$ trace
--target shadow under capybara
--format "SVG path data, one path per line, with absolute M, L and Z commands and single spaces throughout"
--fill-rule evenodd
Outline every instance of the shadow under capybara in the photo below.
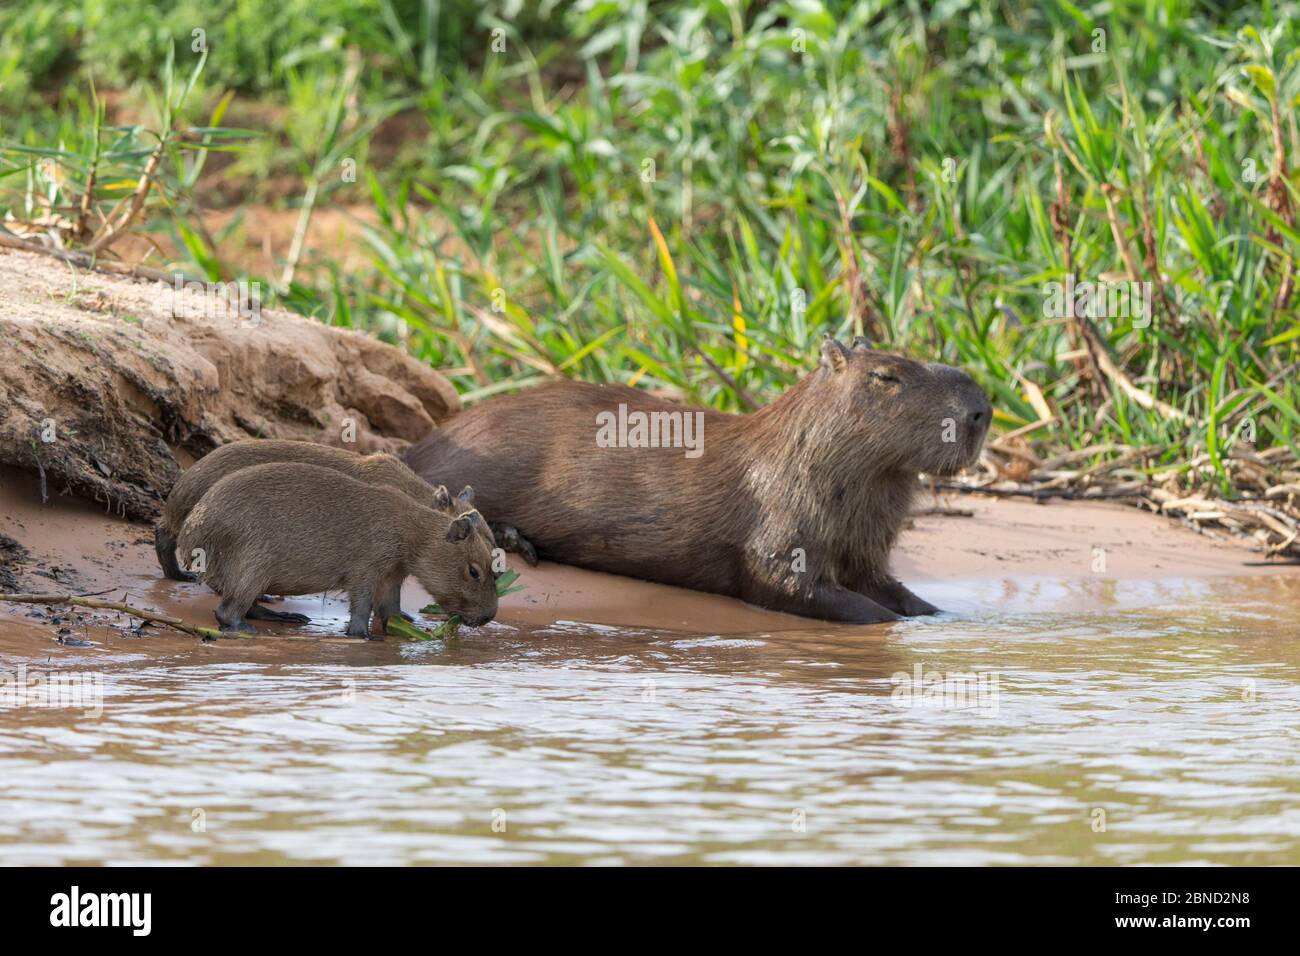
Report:
M 334 470 L 308 464 L 280 462 L 243 468 L 218 480 L 191 511 L 178 538 L 185 554 L 200 553 L 203 566 L 199 577 L 223 596 L 215 614 L 223 631 L 252 631 L 244 617 L 263 592 L 297 595 L 344 589 L 350 600 L 349 636 L 369 636 L 372 611 L 382 636 L 390 617 L 400 612 L 400 585 L 413 575 L 446 611 L 460 615 L 471 627 L 489 622 L 498 610 L 491 546 L 476 529 L 484 523 L 476 510 L 455 517 L 421 504 L 391 488 L 360 482 Z
M 991 418 L 991 405 L 976 383 L 963 371 L 875 350 L 859 337 L 850 347 L 828 336 L 822 345 L 820 366 L 763 409 L 741 415 L 677 405 L 624 386 L 559 381 L 476 404 L 409 449 L 404 458 L 416 473 L 474 485 L 478 502 L 494 522 L 517 529 L 542 558 L 736 597 L 772 609 L 835 621 L 870 623 L 938 611 L 898 582 L 889 571 L 889 553 L 908 515 L 920 472 L 947 476 L 977 461 Z
M 155 546 L 158 559 L 166 577 L 180 581 L 194 581 L 195 576 L 181 568 L 176 557 L 176 541 L 185 519 L 207 491 L 220 479 L 236 471 L 256 465 L 280 462 L 294 462 L 328 468 L 359 481 L 393 488 L 414 500 L 454 514 L 457 503 L 467 506 L 473 503 L 473 489 L 465 488 L 454 503 L 445 488 L 434 487 L 418 476 L 397 457 L 383 452 L 364 456 L 350 451 L 306 441 L 267 439 L 248 439 L 221 446 L 194 463 L 179 479 L 168 496 L 161 519 L 155 529 Z M 478 533 L 488 536 L 490 532 L 485 525 Z M 306 623 L 300 616 L 290 616 L 295 622 Z

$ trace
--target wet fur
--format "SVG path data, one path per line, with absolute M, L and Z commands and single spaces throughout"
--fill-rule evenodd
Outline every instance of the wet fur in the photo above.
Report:
M 976 460 L 991 416 L 987 399 L 965 372 L 827 339 L 819 368 L 763 409 L 744 416 L 680 406 L 622 386 L 559 381 L 476 404 L 411 448 L 404 458 L 416 473 L 474 485 L 478 502 L 495 522 L 519 529 L 542 558 L 741 598 L 761 606 L 832 620 L 871 622 L 937 610 L 898 583 L 888 571 L 889 554 L 909 511 L 919 472 L 950 474 Z M 703 411 L 704 453 L 688 460 L 682 448 L 600 448 L 595 444 L 598 412 L 616 412 L 620 402 L 640 411 Z M 803 549 L 807 568 L 795 571 L 795 549 Z M 942 441 L 947 418 L 952 420 L 955 442 Z
M 447 612 L 458 613 L 471 625 L 483 624 L 496 614 L 497 600 L 490 545 L 476 530 L 483 522 L 475 510 L 454 518 L 390 488 L 367 484 L 317 465 L 281 462 L 245 467 L 218 480 L 195 506 L 182 526 L 178 543 L 186 555 L 201 547 L 206 555 L 206 569 L 199 577 L 223 595 L 216 617 L 224 630 L 250 630 L 243 618 L 261 593 L 304 594 L 343 589 L 348 593 L 352 612 L 348 634 L 368 636 L 372 611 L 382 635 L 390 615 L 397 612 L 402 581 L 413 575 Z M 470 565 L 477 567 L 479 578 L 472 577 Z

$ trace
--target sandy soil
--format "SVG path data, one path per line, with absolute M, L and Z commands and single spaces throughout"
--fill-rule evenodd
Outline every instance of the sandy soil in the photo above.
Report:
M 1031 606 L 1036 600 L 1056 608 L 1095 603 L 1101 583 L 1108 602 L 1140 603 L 1146 593 L 1136 583 L 1227 577 L 1270 579 L 1272 587 L 1300 588 L 1300 567 L 1270 562 L 1232 540 L 1215 540 L 1136 509 L 1099 502 L 1051 503 L 959 496 L 944 503 L 973 512 L 970 516 L 918 515 L 895 556 L 895 571 L 920 594 L 957 613 L 977 614 L 985 607 Z M 25 560 L 3 562 L 24 591 L 89 593 L 105 590 L 134 604 L 174 614 L 197 624 L 211 625 L 214 596 L 200 585 L 163 580 L 153 553 L 151 527 L 105 514 L 102 508 L 69 496 L 41 506 L 37 479 L 14 468 L 0 468 L 0 532 L 28 549 Z M 736 600 L 553 564 L 532 569 L 518 565 L 526 589 L 505 599 L 498 619 L 505 623 L 547 625 L 563 622 L 723 634 L 835 628 L 746 605 Z M 60 650 L 57 638 L 94 637 L 103 627 L 130 625 L 117 615 L 0 604 L 0 651 L 27 654 Z M 287 599 L 276 606 L 309 614 L 317 622 L 306 631 L 323 637 L 340 634 L 347 615 L 345 597 Z M 412 580 L 404 593 L 403 606 L 411 612 L 430 600 Z M 153 633 L 165 644 L 194 641 L 184 635 Z M 887 626 L 855 630 L 866 635 L 886 636 Z M 261 624 L 267 633 L 288 630 Z
M 220 250 L 223 264 L 233 273 L 278 277 L 289 252 L 300 212 L 292 208 L 273 208 L 263 205 L 241 205 L 233 209 L 211 210 L 204 214 L 203 221 L 210 234 L 221 237 Z M 304 242 L 305 253 L 300 268 L 308 267 L 319 250 L 327 250 L 331 260 L 345 272 L 359 268 L 365 260 L 366 251 L 362 237 L 363 226 L 377 222 L 377 214 L 370 203 L 320 206 L 313 213 Z M 125 262 L 164 266 L 152 243 L 156 243 L 166 255 L 165 262 L 184 261 L 184 256 L 165 235 L 145 237 L 127 235 L 114 247 Z
M 68 488 L 85 497 L 114 505 L 126 517 L 154 518 L 187 453 L 194 458 L 223 443 L 252 436 L 307 439 L 368 450 L 401 451 L 461 407 L 453 386 L 438 371 L 374 337 L 242 301 L 231 304 L 209 287 L 144 282 L 75 269 L 50 257 L 0 250 L 0 463 L 43 472 L 54 494 Z

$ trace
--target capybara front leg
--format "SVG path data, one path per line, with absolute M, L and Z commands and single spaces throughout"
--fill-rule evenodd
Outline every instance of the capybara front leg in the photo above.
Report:
M 835 622 L 867 624 L 898 620 L 900 615 L 865 595 L 837 585 L 817 584 L 808 590 L 774 605 L 778 609 Z
M 376 594 L 374 614 L 380 635 L 386 635 L 388 619 L 399 616 L 408 621 L 413 621 L 413 617 L 401 610 L 400 604 L 401 588 L 401 578 L 394 582 L 386 582 L 382 584 Z
M 940 613 L 940 609 L 916 595 L 900 582 L 893 580 L 869 584 L 857 590 L 884 606 L 904 616 L 922 616 Z
M 373 604 L 373 597 L 372 592 L 368 591 L 354 591 L 350 593 L 350 619 L 346 632 L 349 636 L 370 638 L 370 622 Z
M 183 570 L 178 563 L 175 552 L 176 540 L 159 524 L 155 529 L 155 547 L 158 560 L 165 576 L 171 580 L 187 582 L 197 581 L 197 575 L 192 572 Z
M 246 594 L 239 594 L 225 593 L 214 612 L 222 632 L 243 633 L 255 633 L 255 629 L 244 620 L 253 602 L 252 597 Z
M 245 614 L 246 619 L 302 625 L 311 624 L 311 619 L 305 615 L 297 613 L 275 611 L 264 607 L 255 601 Z
M 521 534 L 514 526 L 498 523 L 489 522 L 489 526 L 493 532 L 497 545 L 505 551 L 520 554 L 529 566 L 538 566 L 538 556 L 536 550 L 530 541 Z

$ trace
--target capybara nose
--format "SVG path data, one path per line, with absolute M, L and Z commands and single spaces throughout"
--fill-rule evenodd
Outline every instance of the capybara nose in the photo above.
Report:
M 968 412 L 967 421 L 972 428 L 983 429 L 990 425 L 992 413 L 991 405 L 982 391 L 977 390 L 968 405 Z
M 464 624 L 471 627 L 481 627 L 494 619 L 497 612 L 495 601 L 491 607 L 485 605 L 474 611 L 462 610 L 458 612 Z

